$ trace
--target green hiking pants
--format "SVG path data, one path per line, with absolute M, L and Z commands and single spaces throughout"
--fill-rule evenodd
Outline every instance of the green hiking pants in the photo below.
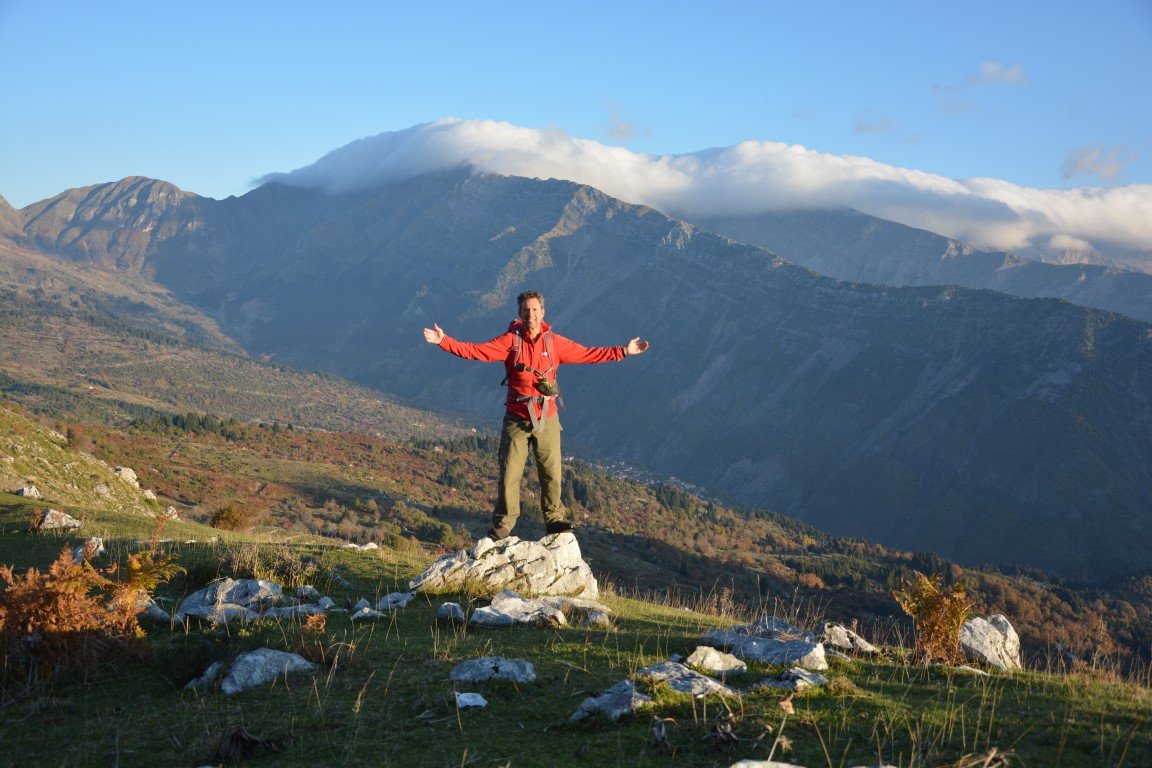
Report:
M 561 426 L 558 417 L 547 418 L 542 429 L 534 433 L 530 422 L 507 415 L 503 423 L 498 459 L 499 465 L 498 496 L 493 515 L 493 529 L 505 528 L 510 531 L 515 525 L 520 514 L 521 483 L 529 451 L 533 451 L 541 489 L 541 508 L 546 522 L 561 522 L 565 520 L 566 511 L 561 501 L 562 473 L 561 450 Z

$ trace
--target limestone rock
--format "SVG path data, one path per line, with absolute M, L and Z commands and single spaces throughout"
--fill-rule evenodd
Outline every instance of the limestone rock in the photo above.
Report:
M 747 665 L 732 655 L 721 652 L 709 646 L 698 646 L 686 660 L 686 664 L 709 675 L 722 678 L 742 674 L 747 671 Z
M 221 683 L 221 689 L 225 694 L 230 695 L 270 683 L 293 672 L 309 672 L 317 669 L 317 665 L 296 654 L 267 648 L 261 648 L 238 656 L 231 666 L 226 676 Z
M 404 593 L 391 593 L 383 597 L 376 606 L 376 609 L 380 611 L 390 610 L 394 610 L 405 607 L 415 597 L 411 591 Z
M 669 661 L 647 667 L 638 671 L 638 676 L 667 683 L 673 690 L 694 695 L 704 695 L 715 694 L 727 696 L 734 696 L 739 695 L 737 691 L 713 678 L 694 671 L 683 664 L 676 662 Z
M 326 611 L 331 609 L 335 607 L 335 601 L 331 597 L 325 596 L 320 598 L 317 602 L 317 606 Z
M 591 610 L 583 622 L 583 626 L 595 628 L 611 628 L 613 625 L 611 617 L 609 613 L 599 610 Z
M 220 660 L 211 664 L 201 676 L 189 682 L 184 688 L 184 690 L 204 690 L 211 687 L 215 682 L 223 668 L 223 664 Z
M 166 520 L 177 520 L 179 519 L 177 510 L 174 506 L 168 505 L 165 509 L 161 516 Z
M 987 619 L 976 617 L 967 621 L 960 630 L 960 646 L 970 660 L 986 663 L 1003 671 L 1011 672 L 1022 668 L 1020 656 L 1020 639 L 1007 618 L 1001 614 L 995 614 Z
M 18 496 L 38 500 L 43 500 L 43 495 L 42 494 L 35 485 L 30 484 L 28 485 L 22 486 L 12 491 L 12 493 Z
M 154 491 L 150 489 L 146 489 L 141 492 L 145 499 L 156 501 L 157 497 Z
M 502 657 L 485 657 L 461 662 L 450 673 L 450 680 L 454 682 L 482 682 L 493 681 L 534 682 L 536 678 L 534 667 L 529 661 L 517 659 L 506 659 Z
M 766 688 L 797 690 L 808 687 L 819 687 L 828 684 L 828 679 L 824 676 L 795 666 L 775 678 L 765 680 L 753 685 L 751 689 Z
M 234 619 L 250 620 L 256 618 L 262 610 L 281 600 L 283 596 L 281 586 L 271 581 L 253 579 L 235 580 L 227 577 L 213 582 L 184 599 L 174 616 L 175 621 L 184 622 L 189 615 L 220 623 L 225 623 Z
M 370 605 L 366 605 L 358 609 L 354 609 L 350 619 L 354 621 L 370 619 L 378 619 L 386 617 L 388 615 L 371 607 Z
M 821 639 L 824 645 L 858 652 L 870 654 L 880 653 L 878 649 L 853 631 L 837 623 L 831 622 L 825 622 Z
M 776 617 L 765 617 L 750 625 L 744 625 L 708 632 L 703 637 L 704 642 L 714 646 L 727 648 L 736 657 L 746 661 L 753 661 L 782 666 L 797 665 L 811 670 L 820 671 L 828 668 L 823 645 L 816 641 L 812 633 L 803 631 Z
M 67 514 L 54 509 L 43 510 L 43 515 L 37 524 L 37 528 L 42 531 L 49 530 L 70 530 L 79 528 L 83 523 Z
M 557 626 L 567 625 L 571 616 L 575 622 L 584 622 L 593 612 L 611 613 L 609 608 L 593 600 L 582 598 L 551 596 L 524 598 L 509 590 L 505 590 L 494 597 L 490 605 L 474 610 L 468 623 L 475 626 L 496 627 L 518 625 L 534 625 Z
M 654 701 L 651 697 L 636 690 L 635 685 L 631 680 L 623 680 L 597 696 L 591 696 L 585 699 L 577 710 L 569 719 L 570 723 L 579 722 L 595 714 L 599 714 L 614 723 L 624 716 L 632 713 L 637 709 Z
M 298 605 L 270 607 L 264 610 L 259 614 L 259 618 L 288 618 L 308 616 L 323 613 L 324 609 L 315 604 L 302 604 Z
M 307 584 L 298 587 L 296 591 L 298 597 L 304 600 L 317 601 L 321 598 L 321 594 L 314 586 Z
M 481 694 L 475 693 L 458 692 L 455 694 L 456 706 L 461 709 L 471 707 L 486 707 L 488 702 Z
M 164 624 L 170 623 L 171 619 L 168 613 L 161 608 L 152 598 L 148 598 L 144 603 L 139 616 L 146 619 L 159 623 Z
M 100 496 L 105 497 L 110 496 L 111 492 L 111 488 L 106 484 L 101 483 L 93 487 L 93 492 Z
M 458 603 L 452 602 L 445 602 L 438 608 L 437 615 L 438 619 L 446 620 L 457 623 L 465 623 L 465 615 L 463 609 Z
M 104 553 L 105 551 L 104 540 L 100 537 L 93 536 L 73 549 L 72 554 L 73 559 L 78 563 L 86 560 L 90 560 Z
M 437 560 L 420 576 L 409 583 L 412 591 L 446 591 L 462 589 L 466 584 L 484 586 L 495 589 L 512 589 L 526 595 L 554 595 L 579 596 L 594 600 L 598 595 L 598 586 L 589 566 L 583 559 L 575 536 L 570 531 L 545 537 L 539 541 L 529 541 L 511 537 L 495 542 L 487 538 L 481 539 L 473 549 L 446 555 Z
M 139 482 L 137 476 L 133 469 L 126 467 L 118 466 L 113 469 L 113 473 L 115 474 L 127 483 L 138 489 L 139 487 Z

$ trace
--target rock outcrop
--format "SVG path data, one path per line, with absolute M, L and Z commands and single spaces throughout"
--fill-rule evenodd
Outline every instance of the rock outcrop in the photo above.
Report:
M 970 660 L 988 664 L 1003 671 L 1011 672 L 1022 668 L 1020 653 L 1020 639 L 1008 619 L 1001 614 L 996 614 L 986 619 L 978 617 L 968 620 L 961 629 L 960 638 L 961 648 Z
M 495 542 L 487 538 L 481 539 L 472 550 L 465 550 L 441 557 L 420 576 L 409 583 L 412 591 L 448 591 L 468 588 L 510 589 L 526 595 L 557 595 L 595 599 L 598 595 L 598 586 L 589 566 L 583 559 L 575 536 L 571 532 L 547 536 L 538 542 L 511 537 Z

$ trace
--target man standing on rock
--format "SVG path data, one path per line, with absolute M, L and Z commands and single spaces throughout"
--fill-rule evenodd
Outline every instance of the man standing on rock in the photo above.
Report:
M 503 361 L 506 369 L 507 399 L 499 449 L 498 496 L 488 537 L 498 541 L 509 536 L 520 514 L 520 486 L 529 450 L 534 452 L 541 488 L 541 504 L 548 535 L 573 530 L 561 500 L 561 443 L 557 400 L 560 394 L 556 381 L 557 367 L 563 363 L 604 363 L 643 353 L 650 347 L 648 342 L 633 337 L 626 345 L 610 347 L 586 347 L 552 332 L 550 325 L 543 322 L 545 312 L 543 296 L 535 291 L 526 291 L 517 296 L 519 319 L 511 323 L 506 333 L 483 343 L 462 342 L 448 337 L 438 325 L 423 330 L 425 340 L 461 358 L 488 362 Z

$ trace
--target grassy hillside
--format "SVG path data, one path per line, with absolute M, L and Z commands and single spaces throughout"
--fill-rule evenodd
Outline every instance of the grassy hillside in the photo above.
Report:
M 1104 586 L 1073 585 L 1037 572 L 1012 573 L 960 567 L 931 554 L 899 552 L 858 540 L 832 537 L 789 518 L 759 511 L 736 511 L 666 484 L 644 484 L 574 460 L 568 464 L 562 496 L 579 528 L 585 554 L 601 577 L 614 582 L 618 591 L 635 595 L 690 595 L 728 604 L 770 604 L 811 607 L 836 618 L 879 629 L 906 625 L 889 591 L 917 571 L 967 583 L 981 613 L 1002 612 L 1012 618 L 1033 664 L 1047 665 L 1052 657 L 1085 661 L 1107 657 L 1135 664 L 1152 642 L 1152 597 L 1137 578 Z M 217 418 L 155 417 L 121 427 L 56 423 L 57 430 L 109 464 L 130 466 L 165 505 L 176 505 L 182 518 L 203 522 L 224 509 L 242 510 L 244 519 L 294 535 L 376 543 L 401 551 L 448 551 L 466 546 L 487 529 L 494 490 L 494 446 L 488 436 L 400 442 L 360 434 L 249 425 Z M 535 481 L 528 480 L 519 535 L 542 536 Z
M 228 763 L 219 751 L 241 730 L 266 743 L 254 749 L 252 765 L 551 766 L 560 761 L 599 766 L 727 766 L 741 758 L 765 759 L 774 744 L 777 758 L 808 767 L 887 763 L 900 766 L 978 766 L 993 749 L 1010 754 L 1008 765 L 1139 766 L 1152 762 L 1149 689 L 1103 675 L 1038 672 L 979 678 L 947 669 L 912 666 L 898 645 L 879 660 L 833 660 L 829 686 L 796 694 L 790 716 L 781 707 L 782 692 L 749 693 L 737 699 L 696 699 L 654 686 L 655 706 L 613 725 L 595 718 L 575 726 L 565 723 L 584 697 L 630 677 L 644 666 L 693 649 L 702 631 L 750 619 L 749 612 L 645 602 L 608 593 L 603 599 L 618 615 L 613 630 L 523 628 L 508 630 L 469 630 L 436 621 L 439 600 L 450 597 L 470 607 L 485 602 L 476 595 L 421 597 L 391 618 L 364 625 L 332 613 L 318 640 L 294 620 L 267 621 L 226 629 L 148 627 L 147 641 L 154 653 L 150 660 L 66 676 L 33 688 L 11 669 L 0 671 L 0 764 L 24 766 L 195 765 Z M 429 558 L 384 548 L 372 554 L 300 541 L 289 550 L 318 564 L 316 584 L 343 604 L 401 589 Z M 309 641 L 343 653 L 339 664 L 232 697 L 181 691 L 211 663 L 257 647 L 293 649 Z M 533 662 L 539 678 L 532 684 L 493 683 L 456 686 L 486 696 L 485 709 L 456 709 L 447 675 L 460 660 L 495 655 Z M 261 539 L 265 553 L 279 549 L 284 537 L 252 534 L 213 544 L 187 544 L 177 549 L 191 575 L 160 590 L 173 600 L 217 573 L 227 576 L 239 550 Z M 0 497 L 0 560 L 43 566 L 67 537 L 33 537 L 21 527 L 28 505 Z M 148 524 L 141 518 L 72 509 L 111 537 L 113 556 L 123 555 L 131 539 L 148 536 Z M 653 715 L 665 718 L 672 756 L 660 754 L 649 735 Z M 739 739 L 729 753 L 717 750 L 716 725 L 729 726 Z M 178 536 L 205 537 L 212 532 L 191 524 L 179 524 Z M 744 684 L 781 670 L 754 665 Z M 326 576 L 335 571 L 351 585 L 341 588 Z

